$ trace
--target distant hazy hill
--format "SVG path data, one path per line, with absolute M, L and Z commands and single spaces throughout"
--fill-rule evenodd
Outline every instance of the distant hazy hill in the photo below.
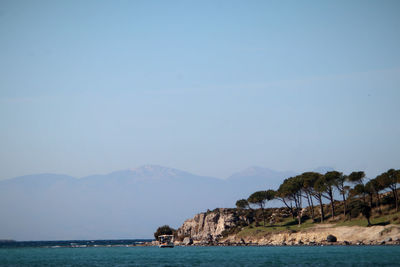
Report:
M 95 175 L 77 179 L 66 175 L 48 174 L 31 175 L 0 181 L 0 238 L 22 240 L 85 239 L 144 238 L 151 238 L 156 228 L 162 224 L 168 224 L 174 227 L 178 226 L 186 219 L 191 217 L 198 212 L 219 207 L 233 207 L 237 199 L 246 197 L 254 191 L 271 188 L 276 189 L 283 179 L 296 174 L 292 172 L 280 172 L 258 167 L 252 167 L 233 175 L 226 180 L 210 177 L 199 176 L 175 169 L 151 165 L 147 165 L 136 169 L 119 171 L 104 175 Z
M 235 199 L 247 198 L 250 194 L 256 191 L 263 190 L 272 189 L 277 190 L 284 179 L 297 175 L 295 172 L 287 171 L 283 171 L 281 172 L 261 167 L 253 166 L 232 175 L 227 179 L 228 186 L 231 190 L 232 195 L 235 196 Z M 270 206 L 277 206 L 281 205 L 278 201 L 274 201 L 268 204 Z
M 277 189 L 284 179 L 293 176 L 297 174 L 289 171 L 285 172 L 281 172 L 272 170 L 271 169 L 253 166 L 232 175 L 227 179 L 227 183 L 228 183 L 232 191 L 236 193 L 236 198 L 246 198 L 252 193 L 259 190 L 268 189 Z

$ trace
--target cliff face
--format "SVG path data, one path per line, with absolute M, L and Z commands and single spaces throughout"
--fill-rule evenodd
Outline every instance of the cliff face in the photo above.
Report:
M 246 215 L 235 209 L 227 209 L 222 208 L 209 212 L 197 214 L 194 218 L 186 220 L 180 228 L 178 229 L 177 234 L 179 238 L 190 237 L 196 241 L 215 241 L 219 240 L 222 236 L 223 232 L 228 230 L 239 225 L 247 225 L 253 222 L 254 220 L 253 216 Z

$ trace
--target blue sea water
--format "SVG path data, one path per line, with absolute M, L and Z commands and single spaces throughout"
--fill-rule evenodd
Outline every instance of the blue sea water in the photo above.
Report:
M 297 246 L 295 247 L 179 247 L 171 248 L 145 247 L 103 247 L 69 248 L 65 247 L 57 248 L 36 248 L 32 247 L 16 248 L 0 248 L 0 266 L 7 266 L 400 266 L 400 246 L 329 246 L 319 247 Z

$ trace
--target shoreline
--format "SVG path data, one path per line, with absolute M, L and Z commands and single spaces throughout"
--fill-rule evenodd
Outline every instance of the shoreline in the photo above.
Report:
M 363 242 L 354 243 L 350 242 L 336 242 L 332 243 L 326 242 L 321 243 L 303 244 L 289 244 L 285 243 L 279 244 L 273 245 L 275 244 L 267 244 L 267 245 L 252 243 L 228 243 L 206 244 L 202 244 L 184 245 L 178 244 L 174 246 L 181 247 L 304 247 L 327 246 L 400 246 L 400 241 L 388 242 L 365 243 Z M 154 246 L 153 244 L 148 246 Z
M 175 244 L 175 247 L 323 247 L 348 246 L 352 247 L 357 246 L 400 246 L 400 239 L 395 241 L 381 242 L 366 243 L 362 242 L 353 243 L 355 242 L 318 242 L 306 244 L 294 244 L 290 243 L 272 244 L 243 243 L 223 243 L 201 244 L 200 243 L 189 245 L 184 245 L 179 242 Z M 12 249 L 35 248 L 49 248 L 53 249 L 60 248 L 109 248 L 124 247 L 128 248 L 141 247 L 159 247 L 151 241 L 147 243 L 140 244 L 122 245 L 72 245 L 50 246 L 5 246 L 0 248 L 1 249 Z
M 192 218 L 185 221 L 181 227 L 177 230 L 177 238 L 174 245 L 223 246 L 329 246 L 333 245 L 344 246 L 355 246 L 366 245 L 370 246 L 393 245 L 400 245 L 400 225 L 391 223 L 368 226 L 354 225 L 350 226 L 344 225 L 337 225 L 338 220 L 315 224 L 311 226 L 308 225 L 304 228 L 298 228 L 295 226 L 286 226 L 290 229 L 279 229 L 280 226 L 252 226 L 251 217 L 241 213 L 241 210 L 233 209 L 224 209 L 220 208 L 210 212 L 202 213 L 196 215 Z M 272 214 L 283 213 L 285 210 L 275 209 Z M 286 224 L 290 223 L 290 219 L 286 219 Z

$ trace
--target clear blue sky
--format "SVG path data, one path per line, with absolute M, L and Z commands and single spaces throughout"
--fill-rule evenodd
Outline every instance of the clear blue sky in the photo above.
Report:
M 364 170 L 371 176 L 391 168 L 400 168 L 400 1 L 110 1 L 10 1 L 0 0 L 0 179 L 27 174 L 47 172 L 63 173 L 79 177 L 86 175 L 136 167 L 143 164 L 158 164 L 190 171 L 197 174 L 224 177 L 249 166 L 256 165 L 279 170 L 307 171 L 321 165 L 334 167 L 341 171 Z

